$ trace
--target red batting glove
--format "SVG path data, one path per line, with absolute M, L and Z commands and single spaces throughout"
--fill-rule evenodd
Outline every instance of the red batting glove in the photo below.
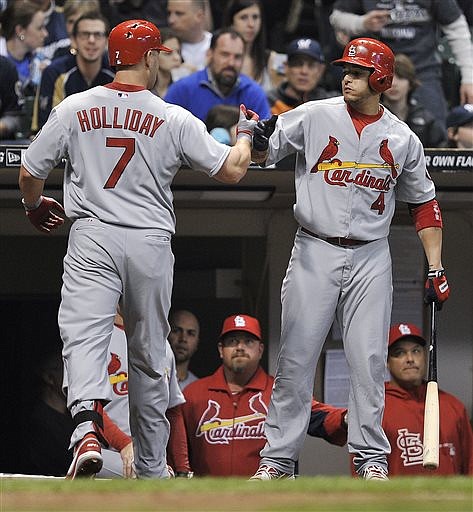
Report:
M 258 114 L 251 110 L 246 108 L 242 103 L 240 106 L 240 112 L 239 121 L 237 125 L 236 134 L 237 140 L 241 138 L 247 138 L 251 142 L 252 137 L 254 128 L 259 119 Z
M 54 199 L 49 197 L 41 196 L 39 202 L 38 206 L 31 208 L 29 207 L 23 202 L 26 212 L 28 218 L 35 228 L 42 232 L 47 233 L 54 229 L 56 229 L 64 223 L 64 219 L 52 212 L 57 211 L 64 214 L 65 212 L 61 204 Z
M 444 269 L 438 270 L 429 270 L 425 286 L 424 302 L 427 304 L 436 303 L 439 310 L 442 308 L 443 303 L 449 298 L 450 291 Z

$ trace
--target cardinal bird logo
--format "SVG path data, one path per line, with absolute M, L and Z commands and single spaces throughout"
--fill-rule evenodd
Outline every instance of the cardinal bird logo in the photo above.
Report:
M 263 401 L 261 392 L 260 392 L 253 396 L 249 399 L 249 406 L 252 411 L 257 414 L 265 417 L 266 416 L 268 411 L 266 406 Z
M 319 164 L 325 161 L 334 162 L 341 166 L 342 162 L 338 159 L 332 160 L 337 153 L 339 144 L 338 140 L 334 137 L 329 135 L 329 141 L 327 145 L 323 150 L 318 159 L 316 163 L 312 168 L 310 172 L 312 173 L 316 173 L 320 170 L 318 168 Z
M 113 353 L 111 353 L 111 359 L 108 365 L 108 374 L 111 375 L 115 374 L 120 368 L 121 367 L 121 363 L 120 358 L 117 354 Z
M 384 162 L 388 164 L 390 166 L 391 170 L 391 175 L 394 180 L 397 176 L 397 172 L 395 166 L 393 155 L 388 147 L 388 139 L 383 139 L 380 145 L 379 152 L 379 153 Z

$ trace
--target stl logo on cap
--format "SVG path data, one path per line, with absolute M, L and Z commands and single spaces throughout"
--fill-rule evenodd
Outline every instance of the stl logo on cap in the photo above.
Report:
M 409 326 L 405 324 L 400 324 L 398 328 L 400 332 L 403 336 L 407 335 L 412 334 L 412 332 Z
M 239 316 L 235 316 L 234 321 L 235 328 L 236 327 L 244 327 L 246 326 L 246 322 L 244 317 L 237 315 Z
M 355 57 L 356 55 L 356 47 L 355 45 L 351 45 L 349 48 L 348 53 L 348 57 Z

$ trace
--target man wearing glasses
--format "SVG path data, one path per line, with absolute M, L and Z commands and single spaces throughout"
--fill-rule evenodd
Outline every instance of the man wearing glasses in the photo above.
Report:
M 266 441 L 263 428 L 272 389 L 274 378 L 266 373 L 260 364 L 264 349 L 259 320 L 244 313 L 227 317 L 224 322 L 217 347 L 223 363 L 214 374 L 191 383 L 183 390 L 186 401 L 182 406 L 188 439 L 190 464 L 196 476 L 251 476 L 258 466 L 259 453 Z M 332 407 L 312 400 L 312 435 L 324 438 L 333 444 L 342 445 L 346 442 L 346 426 L 344 421 L 346 410 Z
M 43 71 L 40 84 L 38 88 L 33 111 L 32 129 L 33 133 L 37 132 L 45 123 L 52 109 L 56 106 L 66 97 L 72 94 L 84 91 L 93 87 L 110 83 L 114 79 L 114 74 L 109 66 L 105 51 L 107 43 L 108 25 L 106 20 L 100 13 L 92 11 L 84 14 L 75 22 L 71 36 L 71 54 L 56 59 Z

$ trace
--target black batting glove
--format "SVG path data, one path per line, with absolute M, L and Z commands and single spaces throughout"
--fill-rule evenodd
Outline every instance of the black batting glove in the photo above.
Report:
M 438 310 L 442 309 L 443 303 L 449 298 L 450 290 L 443 268 L 438 270 L 429 270 L 425 284 L 424 302 L 427 304 L 435 303 Z
M 257 151 L 263 152 L 267 151 L 269 144 L 269 139 L 275 129 L 276 122 L 278 117 L 277 115 L 273 115 L 270 119 L 262 120 L 259 121 L 254 128 L 253 137 L 253 149 Z

